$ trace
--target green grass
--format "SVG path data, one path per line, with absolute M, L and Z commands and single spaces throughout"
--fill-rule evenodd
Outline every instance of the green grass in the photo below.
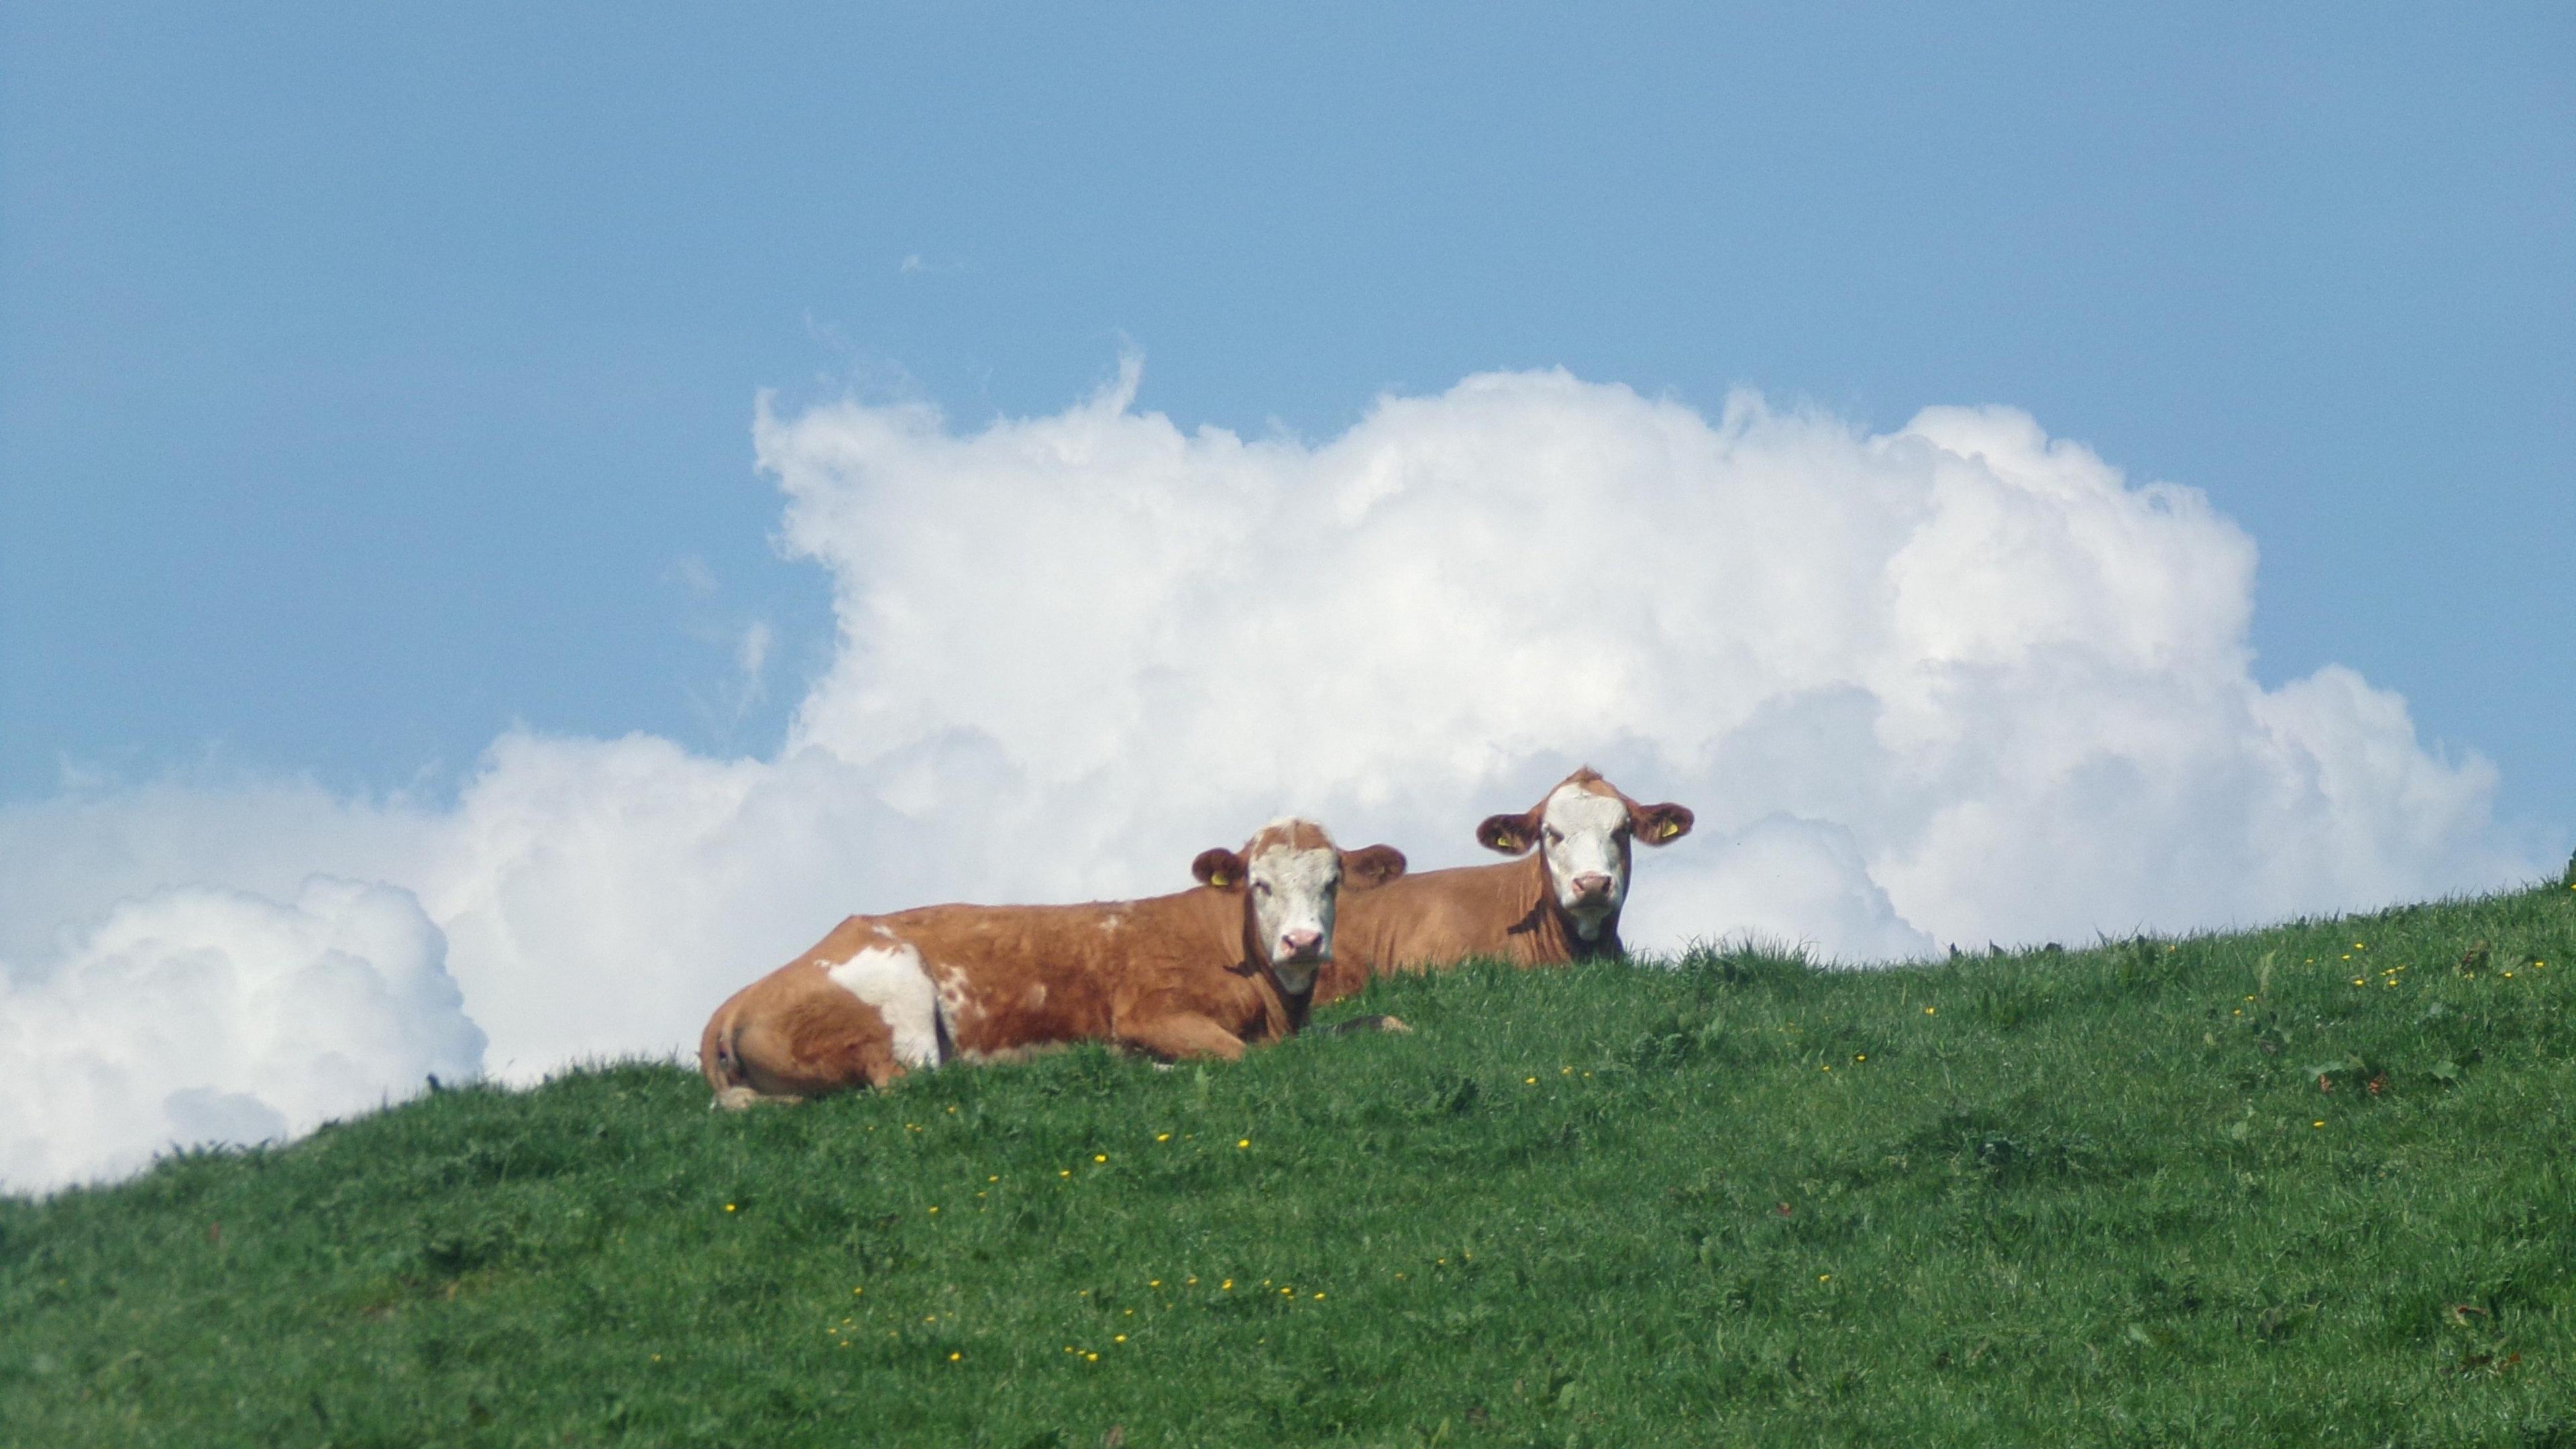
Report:
M 1395 1011 L 1415 1036 L 1310 1036 L 1228 1066 L 1156 1068 L 1089 1049 L 791 1109 L 713 1115 L 694 1075 L 661 1063 L 574 1072 L 533 1091 L 455 1090 L 340 1125 L 283 1150 L 185 1154 L 120 1187 L 0 1202 L 0 1444 L 546 1444 L 1458 1444 L 2576 1444 L 2576 893 L 2564 886 L 2355 919 L 1842 974 L 1755 952 L 1531 973 L 1481 968 L 1385 985 L 1332 1014 Z

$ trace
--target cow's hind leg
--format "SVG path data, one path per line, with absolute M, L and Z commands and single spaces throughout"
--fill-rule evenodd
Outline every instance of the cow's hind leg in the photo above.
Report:
M 736 1110 L 765 1102 L 794 1102 L 861 1087 L 883 1087 L 903 1075 L 904 1067 L 895 1057 L 891 1033 L 879 1011 L 861 1000 L 817 994 L 743 1028 L 736 1042 L 742 1067 L 738 1084 L 719 1090 L 715 1105 Z

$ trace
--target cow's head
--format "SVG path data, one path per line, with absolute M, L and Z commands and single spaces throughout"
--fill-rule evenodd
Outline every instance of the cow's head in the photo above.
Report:
M 1246 942 L 1272 967 L 1282 986 L 1293 994 L 1311 990 L 1317 969 L 1331 956 L 1337 897 L 1340 890 L 1373 888 L 1403 875 L 1407 864 L 1402 853 L 1385 844 L 1347 852 L 1339 850 L 1321 827 L 1305 820 L 1285 819 L 1266 825 L 1239 852 L 1218 848 L 1202 852 L 1193 863 L 1193 874 L 1203 885 L 1244 895 Z
M 1691 810 L 1677 804 L 1639 805 L 1588 767 L 1574 772 L 1531 811 L 1491 816 L 1477 828 L 1478 842 L 1506 854 L 1519 855 L 1538 844 L 1549 888 L 1583 940 L 1593 940 L 1615 922 L 1627 894 L 1633 841 L 1660 847 L 1688 833 L 1695 821 Z

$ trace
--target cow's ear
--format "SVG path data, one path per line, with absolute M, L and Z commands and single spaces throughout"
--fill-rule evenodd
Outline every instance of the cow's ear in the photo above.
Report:
M 1520 855 L 1536 844 L 1539 829 L 1534 811 L 1516 814 L 1500 814 L 1489 817 L 1478 826 L 1476 836 L 1479 843 L 1490 849 L 1509 855 Z
M 1192 867 L 1193 876 L 1204 885 L 1224 890 L 1236 890 L 1241 888 L 1247 873 L 1241 857 L 1233 850 L 1222 848 L 1210 848 L 1196 857 Z
M 1400 851 L 1390 846 L 1381 844 L 1343 853 L 1343 889 L 1374 889 L 1402 876 L 1407 868 L 1406 858 Z
M 1692 811 L 1678 804 L 1665 803 L 1649 806 L 1630 806 L 1632 832 L 1636 839 L 1650 845 L 1660 846 L 1680 838 L 1693 828 L 1695 818 Z

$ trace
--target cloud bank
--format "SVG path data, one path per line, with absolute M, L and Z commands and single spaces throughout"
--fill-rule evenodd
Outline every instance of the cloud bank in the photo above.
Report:
M 23 1188 L 130 1170 L 169 1143 L 257 1141 L 303 1133 L 327 1118 L 374 1107 L 393 1083 L 408 1091 L 434 1072 L 455 1079 L 477 1071 L 485 1045 L 444 965 L 443 938 L 408 892 L 317 876 L 285 903 L 218 888 L 184 887 L 125 904 L 75 940 L 39 979 L 0 985 L 0 1058 L 9 1062 L 14 1088 L 0 1098 L 0 1183 Z
M 1625 936 L 1642 950 L 1754 933 L 1858 962 L 1975 943 L 2218 925 L 2501 885 L 2540 868 L 2491 822 L 2492 768 L 2423 749 L 2401 699 L 2336 666 L 2268 691 L 2249 672 L 2254 545 L 2191 488 L 2142 485 L 2013 409 L 1931 408 L 1887 435 L 1740 394 L 1718 416 L 1555 372 L 1478 375 L 1435 397 L 1390 397 L 1329 443 L 1183 430 L 1134 407 L 1135 370 L 1064 413 L 957 431 L 928 406 L 842 402 L 756 417 L 755 448 L 784 493 L 783 544 L 832 574 L 839 642 L 774 755 L 718 760 L 660 739 L 501 738 L 452 807 L 336 798 L 306 785 L 118 790 L 0 812 L 0 1039 L 52 1052 L 35 1100 L 0 1122 L 0 1180 L 22 1190 L 122 1170 L 171 1139 L 275 1136 L 474 1063 L 519 1080 L 580 1056 L 679 1049 L 725 993 L 809 944 L 843 914 L 948 899 L 1075 899 L 1179 889 L 1192 855 L 1286 809 L 1319 815 L 1348 842 L 1392 840 L 1424 867 L 1477 860 L 1471 826 L 1590 761 L 1638 796 L 1690 804 L 1699 833 L 1642 861 Z M 129 1049 L 217 1023 L 189 1052 Z M 288 987 L 319 970 L 346 989 Z

